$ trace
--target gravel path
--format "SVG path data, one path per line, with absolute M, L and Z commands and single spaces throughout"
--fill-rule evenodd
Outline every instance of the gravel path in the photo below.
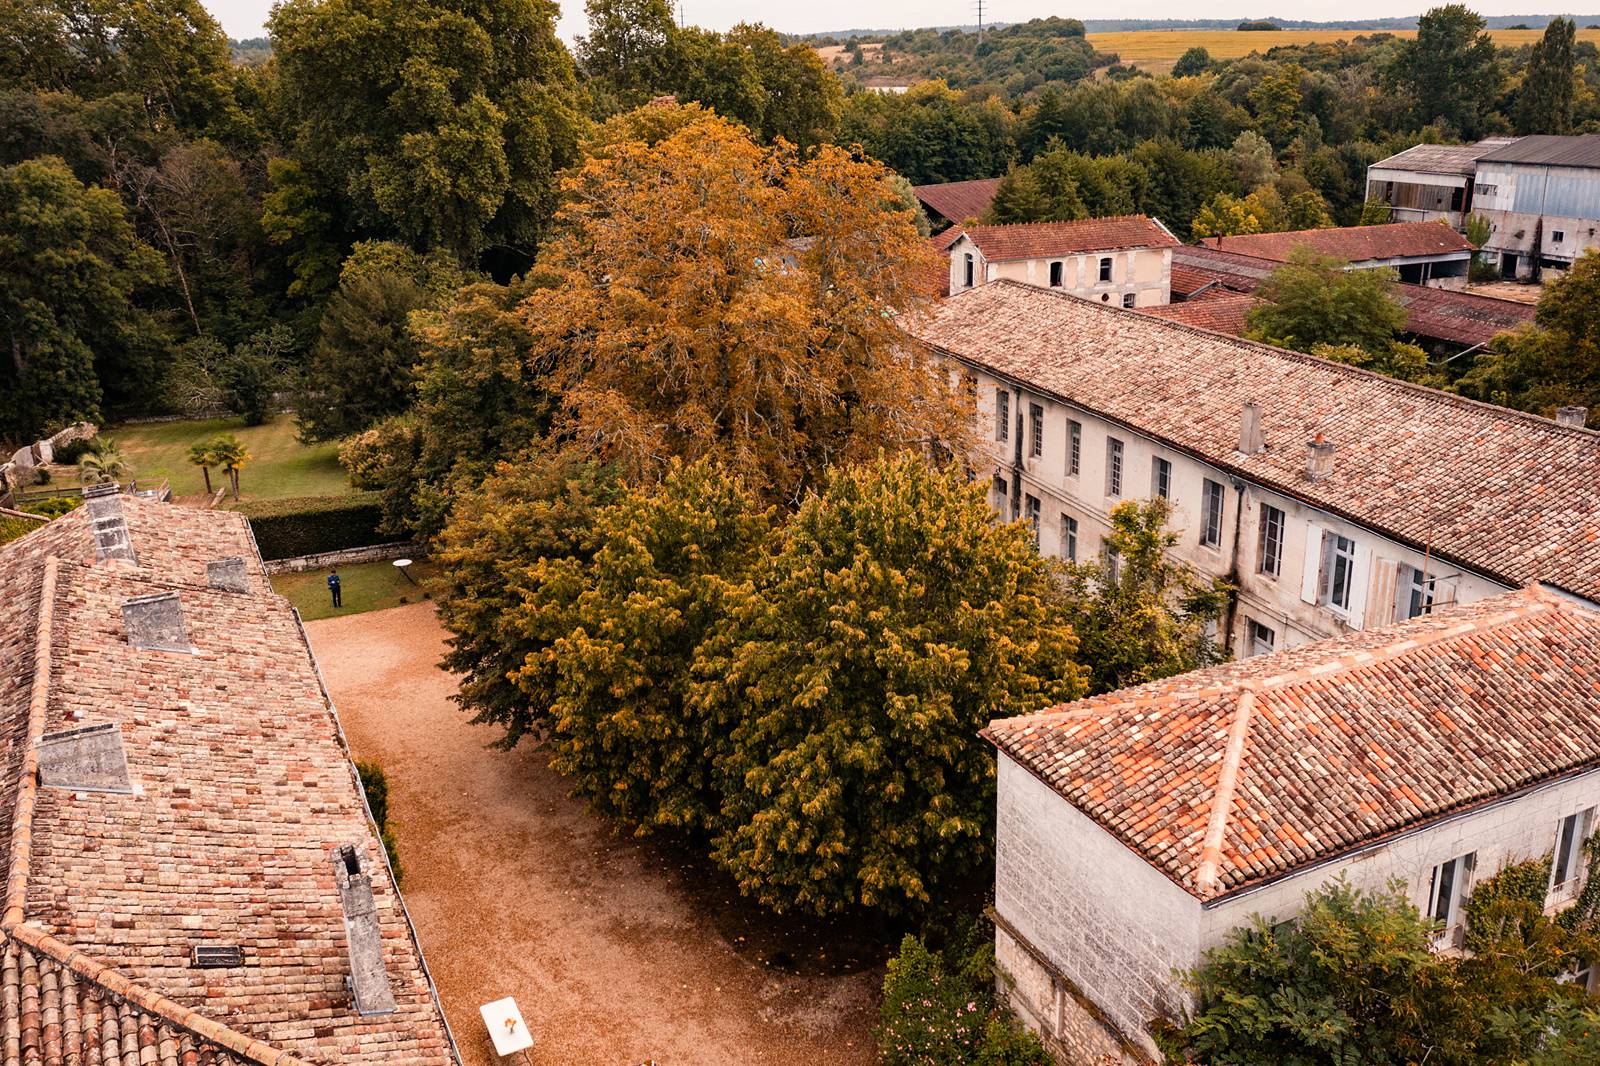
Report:
M 851 1066 L 874 1062 L 871 1037 L 880 970 L 808 976 L 773 968 L 765 960 L 789 954 L 766 935 L 768 923 L 732 920 L 745 909 L 706 869 L 610 832 L 610 827 L 567 796 L 564 783 L 527 744 L 510 754 L 486 749 L 498 731 L 476 726 L 449 699 L 455 681 L 437 668 L 444 636 L 427 602 L 306 624 L 355 754 L 381 761 L 391 782 L 390 813 L 398 838 L 406 898 L 467 1066 L 498 1064 L 477 1011 L 478 1004 L 514 994 L 536 1036 L 535 1066 L 630 1066 L 652 1060 L 659 1066 L 770 1063 Z

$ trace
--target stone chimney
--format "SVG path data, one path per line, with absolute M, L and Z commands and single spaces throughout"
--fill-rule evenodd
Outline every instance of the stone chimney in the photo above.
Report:
M 141 649 L 188 652 L 193 650 L 187 639 L 179 596 L 176 591 L 138 597 L 125 601 L 122 608 L 130 646 Z
M 1336 445 L 1325 440 L 1324 435 L 1318 431 L 1313 440 L 1308 442 L 1308 452 L 1306 474 L 1307 479 L 1311 481 L 1321 481 L 1331 477 L 1333 470 L 1333 455 Z
M 235 556 L 209 561 L 207 565 L 207 573 L 208 585 L 213 588 L 236 593 L 250 592 L 247 562 L 244 558 Z
M 1563 406 L 1557 410 L 1555 420 L 1558 425 L 1574 428 L 1583 428 L 1587 422 L 1588 408 L 1584 406 Z
M 362 1016 L 389 1014 L 397 1010 L 391 985 L 383 962 L 381 932 L 370 876 L 363 869 L 361 847 L 355 844 L 345 844 L 333 849 L 331 857 L 343 913 L 350 967 L 350 988 L 357 1013 Z
M 1238 450 L 1245 455 L 1254 455 L 1264 450 L 1265 446 L 1260 404 L 1249 402 L 1244 405 L 1242 413 Z
M 83 492 L 92 525 L 95 542 L 96 559 L 100 561 L 115 560 L 138 563 L 129 535 L 120 495 L 120 488 L 114 481 L 86 487 Z

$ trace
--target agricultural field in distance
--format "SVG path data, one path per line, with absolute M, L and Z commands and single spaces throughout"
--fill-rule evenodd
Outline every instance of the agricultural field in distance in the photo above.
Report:
M 1087 39 L 1097 51 L 1117 54 L 1122 62 L 1153 73 L 1167 73 L 1186 49 L 1197 46 L 1205 48 L 1214 59 L 1232 59 L 1276 47 L 1348 40 L 1360 35 L 1386 31 L 1402 38 L 1415 36 L 1415 30 L 1376 31 L 1335 29 L 1263 31 L 1214 30 L 1146 30 L 1087 34 Z M 1542 36 L 1543 30 L 1490 29 L 1489 33 L 1499 46 L 1509 47 L 1533 44 Z M 1600 43 L 1600 29 L 1579 28 L 1578 40 Z

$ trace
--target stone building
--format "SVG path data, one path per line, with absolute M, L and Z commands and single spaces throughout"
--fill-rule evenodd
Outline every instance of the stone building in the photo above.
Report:
M 1072 293 L 1083 298 L 1124 307 L 1160 306 L 1169 302 L 1172 249 L 1181 243 L 1157 221 L 1140 214 L 1065 222 L 1026 223 L 992 226 L 967 226 L 958 236 L 940 241 L 948 254 L 950 265 L 948 293 L 959 293 L 1000 279 Z
M 1386 268 L 1394 270 L 1402 282 L 1448 289 L 1465 289 L 1474 248 L 1459 232 L 1439 222 L 1396 222 L 1387 224 L 1204 238 L 1199 246 L 1280 264 L 1287 261 L 1294 252 L 1302 249 L 1344 262 L 1350 270 Z
M 956 294 L 906 326 L 909 335 L 946 363 L 953 385 L 971 397 L 979 449 L 973 460 L 1002 516 L 1032 522 L 1042 552 L 1080 560 L 1097 554 L 1117 502 L 1160 494 L 1171 500 L 1178 539 L 1174 554 L 1201 574 L 1229 578 L 1239 589 L 1219 638 L 1239 658 L 1397 622 L 1449 604 L 1470 603 L 1539 580 L 1600 599 L 1600 433 L 1582 429 L 1583 411 L 1565 409 L 1559 421 L 1486 405 L 1304 354 L 1279 349 L 1013 281 L 1000 280 Z
M 1374 631 L 1360 632 L 992 723 L 984 733 L 999 751 L 995 913 L 997 967 L 1002 993 L 1066 1064 L 1074 1066 L 1158 1062 L 1148 1025 L 1187 1003 L 1174 973 L 1198 966 L 1205 952 L 1256 915 L 1291 919 L 1308 892 L 1338 876 L 1369 890 L 1400 880 L 1419 909 L 1437 922 L 1440 949 L 1460 945 L 1463 905 L 1475 882 L 1513 862 L 1552 856 L 1547 906 L 1557 909 L 1574 901 L 1586 877 L 1580 844 L 1594 829 L 1600 791 L 1600 613 L 1593 602 L 1532 586 Z
M 196 1064 L 452 1066 L 460 1061 L 330 701 L 294 610 L 270 589 L 247 522 L 233 513 L 179 508 L 130 496 L 92 494 L 82 507 L 0 548 L 0 805 L 7 828 L 8 881 L 0 934 L 0 1027 L 7 1035 L 6 1063 Z

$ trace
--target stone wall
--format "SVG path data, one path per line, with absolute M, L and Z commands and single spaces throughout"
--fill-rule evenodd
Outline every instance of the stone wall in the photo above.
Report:
M 413 542 L 398 542 L 386 544 L 362 547 L 298 557 L 267 561 L 265 565 L 268 574 L 272 575 L 401 558 L 419 558 L 427 553 L 424 546 Z

